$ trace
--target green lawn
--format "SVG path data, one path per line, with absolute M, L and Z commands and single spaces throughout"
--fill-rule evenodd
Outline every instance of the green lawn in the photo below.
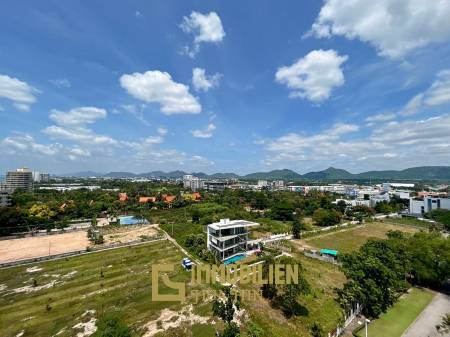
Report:
M 301 241 L 303 244 L 320 249 L 333 249 L 338 251 L 341 253 L 347 253 L 359 249 L 369 238 L 375 238 L 386 239 L 386 233 L 391 230 L 398 230 L 407 233 L 413 233 L 419 231 L 415 228 L 406 226 L 398 226 L 391 224 L 387 224 L 379 222 L 374 222 L 372 223 L 368 223 L 363 226 L 355 227 L 334 232 L 326 233 L 315 237 L 307 238 Z
M 430 302 L 435 294 L 428 290 L 424 290 L 416 288 L 412 288 L 412 291 L 408 294 L 406 294 L 391 308 L 377 319 L 370 323 L 368 329 L 368 335 L 376 337 L 380 336 L 387 337 L 400 337 L 407 328 Z M 358 334 L 360 337 L 364 336 L 364 330 L 361 330 Z

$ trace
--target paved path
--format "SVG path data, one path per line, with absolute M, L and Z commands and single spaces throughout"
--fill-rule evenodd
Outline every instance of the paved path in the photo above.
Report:
M 443 314 L 450 312 L 450 296 L 441 293 L 437 293 L 431 302 L 408 328 L 403 334 L 402 337 L 442 337 L 445 335 L 440 335 L 436 330 L 435 326 L 439 324 L 441 321 Z M 450 336 L 450 334 L 446 334 L 445 336 Z

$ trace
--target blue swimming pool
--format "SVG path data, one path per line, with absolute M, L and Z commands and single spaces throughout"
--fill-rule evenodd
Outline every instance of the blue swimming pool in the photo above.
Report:
M 244 254 L 240 254 L 242 255 L 237 255 L 230 258 L 226 259 L 223 261 L 224 265 L 226 265 L 238 262 L 238 261 L 243 259 L 247 256 Z
M 120 225 L 130 225 L 143 224 L 147 224 L 148 222 L 146 219 L 138 218 L 134 216 L 119 216 L 118 218 L 120 221 Z

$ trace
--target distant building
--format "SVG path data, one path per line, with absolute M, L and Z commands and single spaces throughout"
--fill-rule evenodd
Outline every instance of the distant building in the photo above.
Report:
M 229 186 L 228 182 L 224 181 L 205 181 L 204 183 L 205 189 L 209 190 L 210 191 L 222 191 L 229 187 Z
M 244 220 L 237 220 L 221 219 L 220 222 L 213 223 L 207 226 L 207 248 L 218 256 L 222 261 L 240 254 L 243 254 L 250 250 L 258 248 L 258 244 L 253 244 L 248 235 L 248 228 L 260 225 L 257 223 Z
M 258 180 L 257 185 L 258 187 L 263 188 L 268 186 L 268 184 L 267 180 Z
M 5 189 L 0 189 L 0 207 L 4 207 L 12 205 L 11 204 L 11 192 Z
M 276 180 L 278 181 L 273 181 L 272 184 L 272 188 L 275 190 L 280 190 L 284 188 L 284 181 L 282 180 Z
M 33 176 L 31 171 L 27 168 L 20 168 L 15 171 L 11 171 L 6 173 L 5 183 L 8 189 L 14 191 L 17 189 L 22 189 L 26 191 L 31 191 L 33 187 Z
M 157 199 L 156 197 L 139 197 L 139 203 L 154 203 L 158 200 Z
M 184 175 L 183 178 L 183 187 L 191 189 L 192 191 L 196 191 L 204 188 L 204 185 L 203 180 L 202 180 L 199 178 L 192 175 Z
M 370 198 L 370 205 L 371 207 L 375 207 L 379 202 L 389 202 L 390 200 L 390 196 L 388 192 L 383 192 L 381 193 L 376 195 L 372 195 Z
M 46 173 L 42 173 L 35 171 L 33 171 L 32 174 L 33 178 L 33 182 L 40 183 L 45 183 L 50 181 L 50 174 Z
M 446 192 L 440 192 L 420 191 L 422 192 L 418 192 L 418 197 L 445 197 L 449 194 Z
M 412 214 L 418 215 L 422 215 L 435 209 L 445 209 L 450 210 L 450 198 L 428 197 L 421 198 L 423 199 L 417 198 L 410 198 L 409 211 Z
M 120 202 L 124 202 L 128 201 L 129 198 L 128 197 L 126 193 L 119 193 L 119 200 Z

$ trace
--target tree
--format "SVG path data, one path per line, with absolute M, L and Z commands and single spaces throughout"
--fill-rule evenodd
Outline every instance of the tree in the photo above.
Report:
M 310 285 L 301 273 L 302 269 L 302 266 L 296 262 L 293 258 L 289 257 L 280 258 L 280 263 L 286 265 L 293 265 L 297 264 L 299 271 L 298 282 L 289 284 L 279 285 L 280 290 L 278 295 L 276 301 L 280 306 L 284 314 L 288 317 L 295 315 L 299 315 L 306 309 L 298 303 L 298 297 L 301 295 L 307 295 L 310 291 Z
M 310 328 L 310 332 L 312 337 L 325 337 L 325 335 L 321 326 L 316 322 L 314 322 Z
M 273 205 L 271 209 L 270 216 L 274 220 L 289 221 L 293 220 L 293 215 L 294 207 L 289 203 L 285 201 L 280 201 Z
M 112 313 L 107 315 L 100 318 L 97 325 L 97 331 L 91 337 L 132 337 L 133 335 L 131 330 L 121 319 L 120 315 L 116 313 Z
M 443 224 L 446 230 L 450 230 L 450 210 L 442 209 L 435 209 L 430 212 L 425 214 L 426 217 L 434 220 Z
M 298 219 L 296 218 L 293 223 L 292 228 L 293 237 L 296 239 L 299 239 L 301 236 L 301 231 L 305 229 L 305 227 L 303 223 Z
M 393 212 L 394 210 L 387 201 L 380 201 L 382 202 L 378 202 L 375 206 L 375 210 L 377 213 L 381 213 L 388 214 Z
M 34 204 L 28 211 L 30 217 L 33 219 L 37 221 L 47 221 L 51 219 L 55 214 L 46 204 Z
M 322 226 L 330 226 L 338 224 L 340 222 L 342 215 L 337 211 L 333 209 L 328 210 L 323 208 L 320 208 L 315 211 L 314 210 L 313 219 L 317 225 Z
M 232 323 L 236 309 L 239 309 L 239 305 L 240 301 L 232 292 L 232 286 L 226 286 L 222 288 L 222 290 L 225 296 L 224 300 L 217 298 L 214 299 L 213 304 L 212 311 L 213 309 L 213 315 L 218 317 L 223 320 L 226 325 L 221 337 L 239 337 L 240 333 L 239 327 L 233 322 Z
M 341 213 L 344 214 L 346 210 L 347 206 L 347 203 L 343 200 L 339 200 L 336 205 L 337 210 Z
M 442 322 L 438 325 L 437 324 L 436 328 L 439 333 L 440 334 L 444 335 L 450 333 L 450 313 L 446 313 L 442 318 Z

